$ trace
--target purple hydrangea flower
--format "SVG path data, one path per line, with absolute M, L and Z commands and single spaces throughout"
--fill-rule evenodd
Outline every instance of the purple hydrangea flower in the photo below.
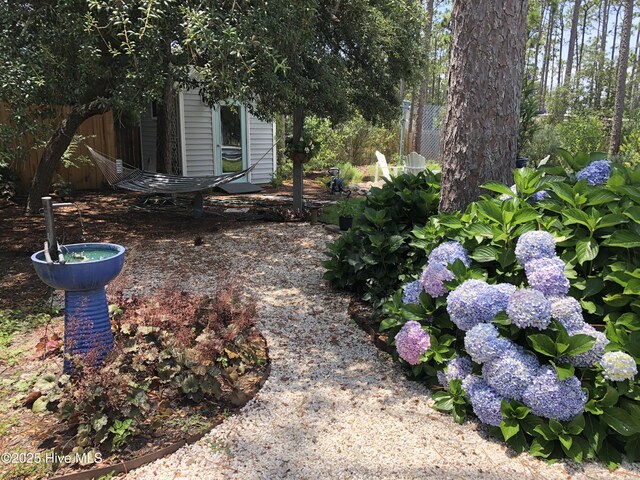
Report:
M 462 389 L 466 392 L 467 398 L 470 394 L 476 387 L 486 383 L 479 375 L 470 374 L 465 377 L 462 381 Z
M 606 183 L 610 176 L 611 172 L 611 163 L 606 160 L 598 160 L 600 161 L 595 161 L 590 164 L 576 173 L 576 179 L 579 180 L 585 179 L 588 185 L 594 186 Z
M 480 323 L 469 330 L 465 335 L 464 343 L 466 351 L 476 363 L 484 363 L 492 360 L 502 354 L 507 350 L 514 348 L 514 344 L 510 340 L 500 337 L 495 326 L 489 323 Z
M 439 263 L 429 263 L 423 272 L 420 278 L 420 282 L 422 287 L 431 297 L 435 298 L 446 295 L 449 292 L 444 282 L 452 280 L 456 277 L 446 266 Z
M 419 362 L 419 358 L 423 353 L 427 351 L 430 345 L 430 336 L 417 321 L 408 321 L 395 336 L 395 345 L 400 357 L 412 365 L 417 365 Z
M 470 265 L 471 261 L 466 251 L 459 242 L 453 241 L 449 241 L 441 244 L 432 250 L 428 258 L 428 264 L 439 264 L 446 266 L 453 263 L 459 259 L 468 267 Z
M 638 372 L 636 363 L 633 357 L 621 351 L 614 351 L 610 352 L 606 352 L 602 357 L 600 363 L 603 369 L 603 374 L 606 379 L 613 381 L 617 381 L 632 380 Z
M 542 200 L 550 198 L 550 194 L 549 194 L 548 190 L 542 190 L 532 194 L 527 200 L 528 203 L 532 204 L 536 202 L 537 201 L 542 201 Z
M 502 397 L 485 382 L 482 380 L 474 382 L 471 389 L 468 392 L 473 411 L 481 422 L 494 426 L 500 426 L 503 417 L 501 411 L 501 405 Z
M 551 302 L 551 309 L 552 317 L 559 321 L 563 325 L 566 330 L 571 331 L 579 330 L 585 326 L 584 318 L 582 312 L 582 308 L 579 302 L 574 297 L 562 296 L 560 297 L 554 297 L 550 298 Z
M 509 287 L 498 287 L 479 280 L 466 280 L 448 295 L 447 310 L 452 321 L 462 330 L 468 330 L 480 323 L 485 323 L 491 321 L 496 314 L 501 311 L 508 295 Z
M 591 367 L 600 361 L 605 351 L 605 348 L 610 342 L 604 333 L 597 330 L 590 325 L 585 323 L 581 328 L 575 330 L 571 329 L 568 329 L 569 336 L 573 336 L 579 334 L 585 334 L 595 338 L 595 342 L 591 349 L 583 353 L 571 356 L 561 358 L 560 361 L 566 361 L 572 365 L 578 367 Z
M 559 380 L 554 369 L 546 364 L 537 371 L 531 383 L 522 394 L 523 401 L 532 411 L 536 415 L 547 418 L 551 418 L 562 421 L 569 420 L 583 412 L 587 397 L 582 389 L 580 380 L 576 377 L 572 376 L 563 380 Z
M 469 375 L 470 375 L 473 369 L 473 362 L 467 357 L 458 355 L 447 363 L 445 369 L 436 373 L 440 384 L 446 388 L 448 388 L 450 382 L 455 379 L 459 379 L 462 380 Z
M 419 304 L 419 296 L 422 291 L 422 286 L 419 280 L 415 280 L 415 281 L 408 283 L 403 288 L 402 300 L 403 304 Z
M 541 367 L 535 355 L 526 352 L 521 348 L 510 348 L 484 365 L 482 369 L 483 376 L 486 382 L 497 392 L 502 396 L 508 399 L 521 400 L 523 392 L 531 383 L 536 372 Z
M 540 258 L 554 257 L 556 254 L 555 250 L 556 244 L 554 237 L 548 232 L 539 230 L 527 232 L 520 236 L 516 244 L 515 253 L 517 259 L 520 265 L 524 267 L 529 261 Z
M 543 330 L 547 328 L 551 320 L 551 302 L 540 292 L 536 290 L 524 288 L 517 291 L 510 297 L 506 311 L 512 323 L 522 329 L 528 327 L 534 327 Z
M 526 264 L 525 269 L 527 277 L 530 287 L 543 293 L 544 295 L 553 296 L 565 295 L 570 288 L 570 284 L 564 273 L 565 264 L 560 258 L 556 257 L 533 259 Z

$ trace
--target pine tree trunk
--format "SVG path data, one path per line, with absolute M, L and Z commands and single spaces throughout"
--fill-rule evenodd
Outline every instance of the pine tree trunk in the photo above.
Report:
M 553 37 L 552 35 L 555 23 L 555 10 L 552 4 L 550 6 L 550 12 L 543 56 L 543 62 L 539 94 L 540 100 L 540 105 L 544 108 L 549 75 L 551 51 L 550 53 Z
M 43 152 L 34 177 L 33 177 L 28 197 L 26 209 L 26 213 L 37 213 L 41 207 L 41 197 L 47 195 L 52 182 L 56 167 L 70 144 L 77 130 L 84 121 L 89 118 L 98 114 L 105 113 L 108 109 L 97 101 L 86 104 L 74 106 L 66 118 L 62 120 L 60 124 L 47 142 Z
M 560 36 L 559 47 L 558 64 L 557 79 L 557 83 L 558 87 L 562 85 L 562 76 L 563 54 L 564 28 L 564 7 L 562 3 L 560 5 Z
M 490 180 L 497 180 L 510 184 L 517 150 L 520 105 L 525 56 L 527 0 L 485 0 L 474 2 L 463 0 L 454 0 L 452 15 L 452 30 L 448 98 L 444 134 L 442 183 L 440 209 L 445 213 L 463 209 L 483 193 L 480 186 Z
M 172 162 L 173 144 L 175 140 L 172 130 L 172 116 L 175 115 L 175 93 L 173 77 L 171 73 L 170 56 L 171 58 L 171 38 L 168 39 L 164 38 L 161 47 L 163 50 L 163 62 L 162 66 L 164 74 L 164 82 L 162 92 L 162 98 L 157 103 L 156 130 L 156 171 L 164 173 L 172 173 Z
M 534 58 L 533 73 L 532 75 L 534 80 L 538 79 L 537 75 L 538 73 L 538 62 L 540 50 L 541 42 L 542 31 L 544 26 L 544 20 L 547 7 L 547 1 L 543 1 L 541 4 L 540 21 L 538 25 L 537 33 L 537 37 Z
M 593 104 L 595 109 L 599 109 L 601 105 L 602 83 L 602 78 L 604 69 L 606 45 L 608 26 L 608 20 L 609 4 L 608 0 L 604 0 L 601 7 L 601 28 L 599 29 L 600 41 L 600 45 L 598 50 L 596 53 L 595 84 L 594 89 L 595 91 Z
M 613 126 L 611 134 L 609 150 L 610 154 L 617 155 L 619 151 L 621 140 L 622 120 L 624 108 L 626 88 L 626 81 L 628 64 L 630 41 L 633 13 L 633 6 L 634 0 L 625 0 L 625 12 L 622 29 L 619 53 L 618 69 L 616 95 Z
M 616 13 L 614 25 L 614 30 L 613 43 L 611 49 L 611 64 L 614 64 L 615 53 L 618 35 L 619 25 L 619 20 L 620 12 L 623 6 L 618 6 Z M 611 76 L 607 76 L 608 84 L 606 100 L 606 104 L 609 105 L 611 104 L 611 96 L 614 94 L 615 90 L 614 86 L 611 81 Z M 616 80 L 618 75 L 616 74 Z
M 580 0 L 575 0 L 572 17 L 567 57 L 565 75 L 563 85 L 570 87 L 574 58 L 576 39 L 577 41 L 577 29 L 579 18 Z
M 279 156 L 279 164 L 284 165 L 286 161 L 285 144 L 286 146 L 286 115 L 282 114 L 280 117 L 280 123 L 281 127 L 279 133 L 279 150 L 278 148 L 279 153 L 278 158 Z
M 637 31 L 635 47 L 633 69 L 632 67 L 631 84 L 631 111 L 635 110 L 638 106 L 639 100 L 639 88 L 637 74 L 638 76 L 638 68 L 640 64 L 639 54 L 640 52 L 640 25 Z

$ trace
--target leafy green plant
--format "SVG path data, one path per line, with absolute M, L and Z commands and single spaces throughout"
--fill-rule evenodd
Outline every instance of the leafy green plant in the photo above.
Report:
M 414 247 L 427 253 L 446 241 L 457 241 L 465 248 L 473 262 L 468 268 L 459 260 L 448 266 L 454 278 L 443 283 L 451 291 L 467 279 L 478 279 L 491 283 L 505 283 L 520 287 L 527 286 L 525 271 L 516 258 L 515 249 L 518 238 L 533 229 L 551 232 L 556 242 L 556 253 L 565 265 L 563 274 L 569 281 L 568 295 L 578 301 L 585 321 L 593 327 L 585 333 L 568 332 L 557 319 L 542 330 L 515 326 L 505 312 L 499 313 L 491 321 L 501 336 L 534 356 L 540 364 L 549 366 L 558 380 L 575 379 L 587 394 L 583 413 L 562 421 L 535 415 L 524 403 L 503 399 L 501 411 L 502 423 L 492 432 L 518 452 L 529 451 L 532 455 L 551 460 L 567 457 L 579 462 L 597 458 L 612 469 L 621 462 L 623 452 L 630 461 L 638 461 L 640 434 L 640 384 L 637 378 L 614 381 L 606 377 L 598 364 L 583 366 L 566 360 L 590 350 L 597 340 L 594 335 L 604 335 L 608 343 L 604 349 L 629 355 L 636 365 L 640 364 L 640 272 L 637 266 L 640 258 L 640 169 L 613 164 L 607 182 L 592 186 L 584 179 L 576 181 L 576 172 L 602 158 L 601 154 L 577 154 L 561 151 L 563 167 L 546 167 L 536 171 L 526 168 L 515 172 L 516 194 L 506 184 L 488 183 L 485 188 L 500 195 L 498 199 L 488 195 L 462 212 L 432 216 L 425 226 L 414 229 Z M 430 335 L 430 346 L 417 365 L 404 364 L 412 376 L 433 385 L 443 382 L 438 378 L 453 358 L 466 354 L 465 335 L 449 318 L 446 297 L 431 298 L 427 292 L 420 293 L 417 303 L 403 303 L 403 290 L 397 290 L 383 310 L 385 317 L 379 325 L 392 338 L 409 320 L 420 322 Z M 434 394 L 436 408 L 451 412 L 459 422 L 470 410 L 467 392 L 455 381 Z M 479 373 L 477 364 L 472 371 Z
M 593 115 L 580 115 L 578 116 L 573 116 L 556 126 L 556 130 L 559 136 L 562 140 L 562 147 L 572 152 L 588 152 L 601 151 L 606 149 L 606 132 L 602 121 L 597 117 Z
M 133 419 L 129 418 L 122 420 L 115 419 L 114 422 L 109 429 L 109 433 L 113 433 L 113 440 L 112 438 L 113 448 L 116 450 L 120 449 L 126 442 L 127 437 L 131 436 L 135 431 L 133 424 Z
M 350 290 L 370 300 L 378 301 L 386 296 L 390 290 L 395 289 L 407 275 L 413 275 L 424 263 L 425 257 L 424 252 L 410 248 L 410 233 L 414 226 L 422 225 L 427 222 L 429 216 L 436 213 L 439 200 L 439 185 L 438 176 L 430 172 L 422 172 L 417 175 L 402 175 L 386 181 L 382 188 L 372 188 L 364 203 L 363 213 L 356 224 L 336 241 L 328 245 L 328 260 L 323 263 L 326 269 L 325 278 L 337 287 Z
M 358 183 L 362 180 L 363 176 L 361 172 L 357 169 L 350 163 L 346 161 L 346 163 L 341 164 L 337 167 L 340 169 L 340 176 L 344 181 L 345 185 L 349 185 L 351 184 Z

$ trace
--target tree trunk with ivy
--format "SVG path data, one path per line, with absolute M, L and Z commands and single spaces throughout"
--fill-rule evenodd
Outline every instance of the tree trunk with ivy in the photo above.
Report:
M 74 106 L 66 118 L 61 122 L 47 142 L 31 184 L 26 207 L 26 213 L 38 213 L 42 205 L 41 198 L 49 193 L 56 167 L 72 141 L 77 130 L 84 121 L 93 116 L 104 113 L 109 109 L 96 100 L 90 103 Z
M 490 180 L 495 180 L 510 184 L 517 150 L 520 105 L 525 53 L 527 0 L 485 0 L 473 3 L 462 0 L 455 0 L 451 17 L 453 26 L 447 109 L 444 130 L 442 182 L 440 211 L 451 212 L 463 209 L 483 193 L 480 186 Z

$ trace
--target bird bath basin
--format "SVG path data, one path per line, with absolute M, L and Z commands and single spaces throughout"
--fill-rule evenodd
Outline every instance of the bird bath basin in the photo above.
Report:
M 60 251 L 64 257 L 65 262 L 48 262 L 44 250 L 34 253 L 31 258 L 37 274 L 43 282 L 53 288 L 65 291 L 65 309 L 64 342 L 65 350 L 64 371 L 69 373 L 72 369 L 70 356 L 80 355 L 85 364 L 97 366 L 101 364 L 113 347 L 113 337 L 105 291 L 105 286 L 119 274 L 124 264 L 125 247 L 109 243 L 81 243 L 60 246 Z

